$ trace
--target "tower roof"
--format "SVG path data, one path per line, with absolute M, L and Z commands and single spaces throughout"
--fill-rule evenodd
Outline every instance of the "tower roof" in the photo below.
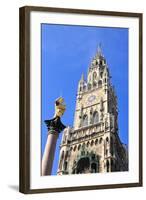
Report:
M 97 47 L 97 54 L 95 55 L 100 56 L 102 55 L 102 51 L 101 42 Z
M 102 51 L 102 46 L 100 42 L 97 47 L 97 52 L 95 58 L 104 58 Z
M 105 58 L 102 52 L 102 50 L 101 43 L 97 46 L 97 50 L 95 55 L 92 60 L 90 67 L 91 68 L 95 66 L 96 66 L 97 63 L 100 63 L 100 60 L 104 60 L 104 64 L 106 62 Z

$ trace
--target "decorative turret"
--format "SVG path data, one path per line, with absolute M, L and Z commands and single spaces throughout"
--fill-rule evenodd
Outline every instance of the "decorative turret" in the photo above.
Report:
M 78 93 L 79 93 L 83 92 L 86 88 L 86 82 L 84 78 L 84 74 L 82 74 L 81 78 L 78 85 Z

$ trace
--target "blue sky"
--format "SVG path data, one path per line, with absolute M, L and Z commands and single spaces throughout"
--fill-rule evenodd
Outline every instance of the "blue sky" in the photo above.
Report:
M 44 120 L 53 118 L 54 112 L 54 100 L 61 95 L 64 97 L 67 108 L 62 120 L 63 124 L 72 126 L 73 124 L 76 97 L 78 82 L 83 72 L 86 78 L 87 75 L 87 71 L 91 61 L 97 50 L 97 46 L 100 42 L 102 45 L 102 50 L 107 62 L 112 78 L 112 82 L 115 88 L 118 99 L 118 106 L 119 114 L 118 118 L 119 126 L 119 134 L 123 143 L 128 144 L 128 29 L 124 28 L 111 28 L 97 27 L 81 26 L 61 25 L 41 24 L 41 31 L 42 35 L 41 37 L 42 75 L 42 87 L 41 85 L 42 93 L 41 99 L 42 103 L 41 141 L 42 155 L 43 153 L 47 137 L 47 128 L 44 122 Z M 57 144 L 53 166 L 52 175 L 56 175 L 59 155 L 59 146 L 61 141 L 62 133 L 61 133 L 57 142 Z

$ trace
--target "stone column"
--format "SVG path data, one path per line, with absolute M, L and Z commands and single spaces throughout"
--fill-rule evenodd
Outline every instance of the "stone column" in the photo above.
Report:
M 42 161 L 42 176 L 47 175 L 51 175 L 52 168 L 53 164 L 55 151 L 56 147 L 56 143 L 59 135 L 56 131 L 48 131 L 48 135 L 45 148 Z
M 46 126 L 47 124 L 48 131 L 48 135 L 44 152 L 42 160 L 42 168 L 41 175 L 43 176 L 47 175 L 51 175 L 52 169 L 54 158 L 56 146 L 56 143 L 59 136 L 59 133 L 64 130 L 65 126 L 62 123 L 60 119 L 60 117 L 56 117 L 50 120 L 45 120 Z

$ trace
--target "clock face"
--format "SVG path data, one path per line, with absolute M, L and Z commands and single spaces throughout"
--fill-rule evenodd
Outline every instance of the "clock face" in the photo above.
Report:
M 87 103 L 92 103 L 96 98 L 96 96 L 94 95 L 90 95 L 92 96 L 89 96 L 87 100 L 89 102 Z

